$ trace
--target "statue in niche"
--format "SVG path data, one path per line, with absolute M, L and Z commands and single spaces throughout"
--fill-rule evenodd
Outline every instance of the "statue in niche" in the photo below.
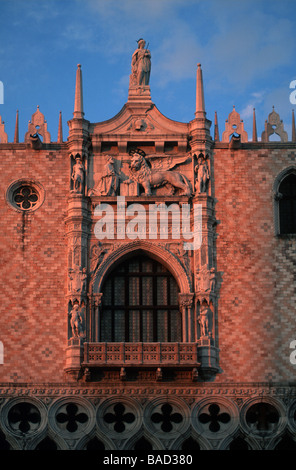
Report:
M 198 274 L 197 272 L 197 290 L 199 291 L 206 292 L 210 291 L 211 292 L 215 292 L 216 286 L 216 276 L 215 269 L 213 266 L 210 270 L 206 269 L 202 269 Z
M 85 267 L 83 268 L 79 267 L 81 268 L 76 267 L 75 269 L 69 269 L 69 291 L 73 293 L 78 293 L 85 294 L 87 291 L 87 271 Z
M 82 160 L 79 154 L 77 154 L 75 158 L 75 162 L 76 162 L 73 167 L 72 172 L 71 178 L 73 181 L 73 191 L 79 193 L 83 193 L 84 183 L 84 166 L 82 162 Z
M 128 184 L 132 182 L 136 182 L 142 185 L 147 196 L 151 196 L 152 192 L 152 188 L 156 187 L 157 188 L 169 183 L 174 189 L 180 189 L 181 191 L 180 195 L 190 196 L 192 191 L 191 190 L 190 184 L 186 177 L 177 171 L 171 171 L 172 168 L 179 164 L 184 162 L 184 157 L 182 160 L 169 158 L 165 160 L 158 157 L 156 157 L 157 162 L 153 156 L 148 160 L 144 151 L 140 149 L 132 149 L 130 152 L 131 159 L 129 179 L 124 181 L 123 183 Z
M 195 187 L 197 193 L 203 193 L 207 192 L 208 185 L 210 177 L 208 165 L 207 160 L 208 156 L 204 157 L 204 156 L 201 152 L 197 158 L 197 163 L 194 170 L 196 174 L 196 178 Z
M 210 290 L 211 292 L 215 292 L 216 288 L 216 275 L 215 270 L 216 269 L 212 268 L 210 270 Z
M 83 320 L 80 308 L 79 307 L 78 303 L 75 303 L 69 315 L 70 317 L 70 322 L 72 333 L 72 337 L 76 337 L 77 338 L 83 336 Z
M 200 332 L 202 337 L 209 337 L 211 336 L 210 325 L 210 320 L 212 312 L 208 305 L 202 305 L 200 311 L 200 313 L 198 317 L 198 321 L 200 325 Z
M 132 85 L 136 85 L 141 86 L 149 85 L 151 66 L 151 54 L 147 47 L 145 48 L 146 43 L 144 39 L 140 38 L 137 42 L 139 47 L 135 51 L 132 56 L 131 69 L 132 67 Z
M 89 195 L 114 196 L 118 194 L 120 185 L 120 177 L 115 167 L 115 162 L 113 156 L 107 156 L 107 162 L 104 168 L 104 172 L 99 181 L 96 187 L 92 190 L 91 190 Z

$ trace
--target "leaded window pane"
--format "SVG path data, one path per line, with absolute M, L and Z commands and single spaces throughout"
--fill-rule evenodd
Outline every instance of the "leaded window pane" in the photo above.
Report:
M 134 306 L 140 304 L 140 290 L 139 292 L 140 279 L 136 277 L 130 277 L 129 280 L 129 304 Z
M 142 316 L 143 318 L 143 323 L 145 326 L 143 329 L 143 342 L 153 342 L 153 311 L 151 310 L 143 310 Z
M 165 266 L 152 259 L 140 255 L 136 258 L 127 260 L 115 268 L 106 281 L 103 288 L 103 302 L 101 311 L 99 340 L 110 342 L 160 342 L 181 341 L 182 331 L 181 317 L 178 307 L 178 286 L 174 278 Z
M 152 306 L 153 304 L 153 278 L 151 277 L 143 277 L 142 280 L 142 302 L 143 306 Z
M 123 341 L 122 336 L 122 331 L 124 331 L 125 323 L 125 315 L 124 310 L 115 310 L 114 313 L 114 340 L 111 341 L 119 342 Z
M 279 193 L 281 194 L 281 198 L 279 201 L 280 225 L 280 234 L 291 234 L 296 233 L 296 174 L 291 174 L 286 176 L 282 182 L 279 187 Z

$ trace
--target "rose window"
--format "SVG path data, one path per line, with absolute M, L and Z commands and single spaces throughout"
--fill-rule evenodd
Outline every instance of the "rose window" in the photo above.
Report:
M 39 412 L 37 408 L 31 403 L 23 402 L 24 403 L 19 403 L 13 406 L 10 410 L 8 414 L 8 421 L 11 428 L 15 431 L 19 431 L 25 434 L 36 430 L 39 426 L 41 421 L 41 417 Z
M 208 408 L 208 413 L 204 412 L 199 415 L 199 421 L 203 424 L 208 424 L 210 432 L 216 432 L 220 431 L 221 425 L 229 423 L 231 418 L 229 414 L 225 412 L 220 412 L 220 407 L 216 404 L 211 404 Z
M 269 432 L 273 430 L 277 425 L 279 421 L 279 414 L 275 407 L 268 403 L 261 402 L 253 405 L 249 408 L 246 414 L 246 420 L 248 425 L 252 430 L 262 432 Z
M 128 424 L 132 424 L 135 420 L 135 416 L 134 414 L 130 412 L 126 412 L 125 406 L 121 403 L 119 403 L 114 406 L 113 413 L 109 412 L 104 415 L 104 421 L 109 424 L 112 424 L 114 427 L 114 431 L 120 433 L 124 431 L 125 431 L 127 423 Z
M 165 432 L 169 432 L 173 429 L 173 425 L 181 423 L 183 419 L 182 415 L 180 413 L 174 412 L 172 406 L 167 403 L 161 406 L 161 413 L 157 412 L 153 413 L 151 417 L 152 422 L 156 424 L 161 424 L 161 430 Z
M 34 211 L 38 209 L 43 203 L 45 198 L 45 193 L 44 189 L 40 183 L 36 181 L 22 179 L 24 180 L 18 180 L 12 183 L 8 188 L 6 194 L 6 199 L 9 204 L 15 209 L 26 212 Z
M 22 185 L 14 191 L 13 196 L 13 201 L 16 206 L 23 210 L 29 210 L 34 208 L 38 202 L 39 200 L 39 196 L 37 192 L 33 187 L 26 185 Z
M 59 412 L 56 417 L 56 420 L 62 428 L 66 428 L 68 432 L 72 433 L 76 431 L 83 425 L 88 422 L 88 417 L 86 413 L 80 411 L 78 405 L 71 403 L 66 406 L 65 410 Z

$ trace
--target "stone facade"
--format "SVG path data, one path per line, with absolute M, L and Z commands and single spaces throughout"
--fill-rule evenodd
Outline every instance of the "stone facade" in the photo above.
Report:
M 39 107 L 32 116 L 23 142 L 19 142 L 17 115 L 14 143 L 9 143 L 1 120 L 0 135 L 2 202 L 1 276 L 3 285 L 0 363 L 0 447 L 15 449 L 126 449 L 183 450 L 296 448 L 296 393 L 290 345 L 294 339 L 295 295 L 295 233 L 281 234 L 281 184 L 287 175 L 296 175 L 296 141 L 290 141 L 279 116 L 273 108 L 258 142 L 255 114 L 253 137 L 249 139 L 239 114 L 235 109 L 230 113 L 220 142 L 216 115 L 212 138 L 211 123 L 206 116 L 201 65 L 197 65 L 195 117 L 188 123 L 174 122 L 160 113 L 151 98 L 149 81 L 151 54 L 141 39 L 133 56 L 127 103 L 115 117 L 105 122 L 90 123 L 84 115 L 81 65 L 77 67 L 74 112 L 69 122 L 68 139 L 64 141 L 60 118 L 57 142 L 52 142 L 46 121 Z M 270 142 L 270 135 L 275 132 L 281 137 L 279 142 Z M 157 218 L 161 207 L 163 220 Z

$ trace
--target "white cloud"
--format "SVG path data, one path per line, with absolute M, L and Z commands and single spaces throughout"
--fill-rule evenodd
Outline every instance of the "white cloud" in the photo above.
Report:
M 243 88 L 256 79 L 266 77 L 281 66 L 291 64 L 295 53 L 295 41 L 291 41 L 294 29 L 292 22 L 289 18 L 278 18 L 267 11 L 258 11 L 261 2 L 257 2 L 257 9 L 249 8 L 248 13 L 236 7 L 235 14 L 231 9 L 225 14 L 225 9 L 216 11 L 216 19 L 221 12 L 220 27 L 211 37 L 208 46 L 213 67 L 220 71 L 220 76 L 236 86 Z
M 265 94 L 264 90 L 259 92 L 255 92 L 251 93 L 250 100 L 249 98 L 248 102 L 243 109 L 240 114 L 242 119 L 247 119 L 253 116 L 253 111 L 254 107 L 256 110 L 256 106 L 261 104 L 262 103 L 264 99 Z
M 243 120 L 248 118 L 252 116 L 254 107 L 252 104 L 248 104 L 242 111 L 240 114 L 240 115 Z

